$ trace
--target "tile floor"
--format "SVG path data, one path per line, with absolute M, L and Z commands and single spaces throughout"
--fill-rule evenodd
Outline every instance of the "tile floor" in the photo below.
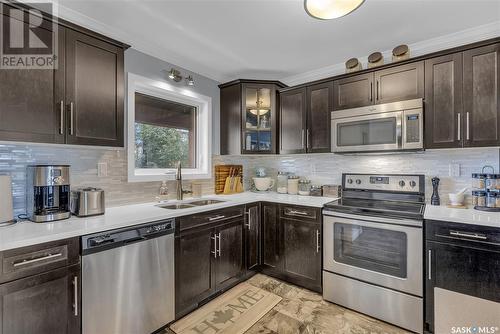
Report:
M 277 305 L 248 330 L 245 334 L 399 334 L 410 333 L 402 329 L 323 300 L 320 294 L 301 288 L 261 274 L 251 277 L 247 282 L 255 286 L 273 293 L 283 298 Z M 169 329 L 164 334 L 174 334 Z

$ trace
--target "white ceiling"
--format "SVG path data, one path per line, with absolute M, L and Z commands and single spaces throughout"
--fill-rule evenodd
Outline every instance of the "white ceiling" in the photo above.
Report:
M 412 44 L 496 21 L 500 25 L 500 0 L 368 0 L 356 11 L 342 18 L 328 21 L 315 20 L 305 13 L 302 0 L 93 0 L 59 0 L 61 16 L 121 40 L 144 52 L 222 82 L 237 78 L 286 79 L 321 68 L 345 62 L 348 58 L 366 56 L 372 52 L 389 50 L 402 43 Z

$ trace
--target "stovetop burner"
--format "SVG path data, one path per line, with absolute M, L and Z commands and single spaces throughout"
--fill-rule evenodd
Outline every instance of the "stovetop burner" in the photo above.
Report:
M 423 215 L 425 207 L 425 187 L 423 175 L 379 175 L 357 174 L 343 174 L 342 179 L 342 199 L 325 204 L 325 210 L 361 215 L 383 216 L 395 218 L 423 219 Z

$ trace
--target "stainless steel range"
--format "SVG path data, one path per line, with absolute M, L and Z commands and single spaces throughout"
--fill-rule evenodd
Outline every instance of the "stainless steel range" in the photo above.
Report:
M 342 199 L 326 204 L 323 212 L 324 216 L 323 251 L 324 260 L 323 269 L 323 298 L 330 301 L 419 333 L 423 332 L 423 301 L 422 252 L 423 234 L 422 227 L 425 204 L 425 179 L 423 175 L 386 175 L 342 174 Z

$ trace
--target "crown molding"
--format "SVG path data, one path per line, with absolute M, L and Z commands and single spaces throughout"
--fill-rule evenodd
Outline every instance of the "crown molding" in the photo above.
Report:
M 500 36 L 500 20 L 494 22 L 478 26 L 450 34 L 445 35 L 415 43 L 409 44 L 409 46 L 412 57 L 415 57 L 443 50 L 468 44 Z M 289 86 L 293 86 L 345 73 L 345 63 L 339 63 L 299 74 L 279 79 L 282 82 Z M 386 64 L 392 62 L 392 50 L 387 50 L 382 52 Z M 362 64 L 367 64 L 367 56 L 357 57 Z

